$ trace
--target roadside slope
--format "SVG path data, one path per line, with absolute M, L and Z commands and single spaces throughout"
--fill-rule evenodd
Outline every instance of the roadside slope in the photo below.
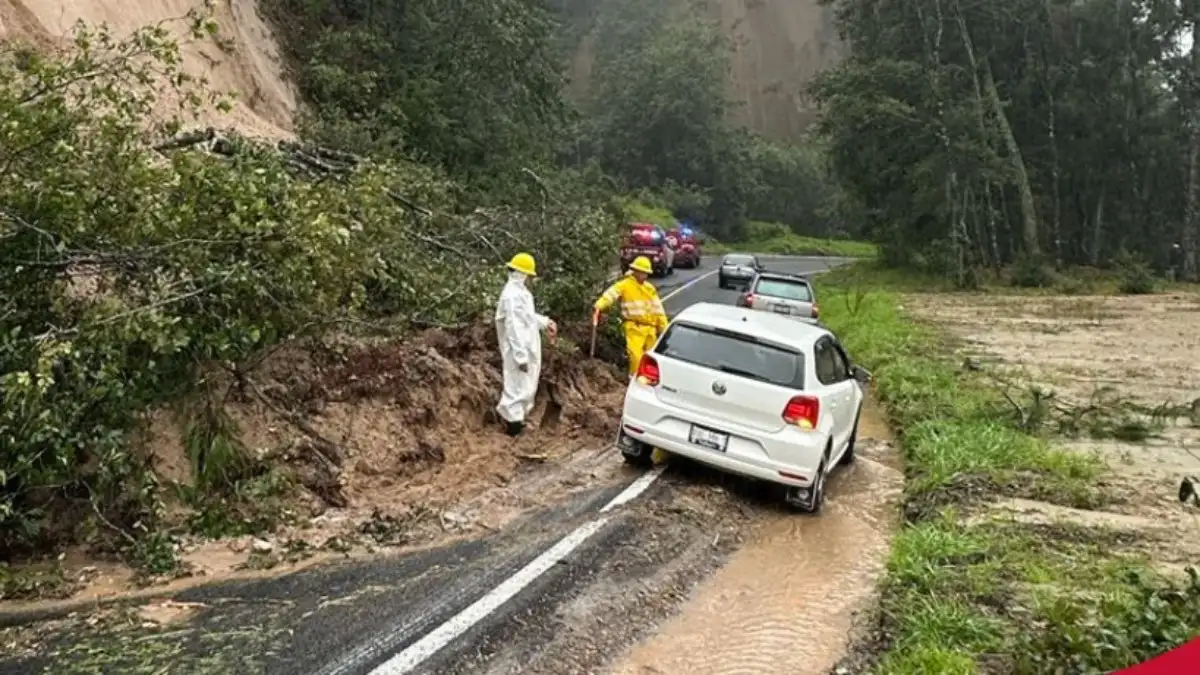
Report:
M 131 0 L 0 0 L 0 38 L 6 42 L 20 40 L 51 49 L 65 44 L 74 25 L 81 21 L 90 25 L 107 24 L 115 36 L 124 36 L 143 26 L 165 22 L 180 40 L 184 71 L 192 75 L 206 78 L 214 90 L 236 93 L 236 104 L 229 114 L 207 113 L 198 123 L 220 127 L 232 127 L 248 135 L 278 139 L 291 137 L 297 105 L 297 92 L 284 77 L 276 41 L 270 28 L 260 15 L 257 0 L 221 0 L 212 4 L 211 11 L 220 28 L 218 35 L 226 44 L 227 50 L 212 44 L 198 44 L 184 39 L 187 26 L 182 18 L 191 10 L 203 7 L 202 3 L 191 0 L 166 0 L 150 3 Z M 175 101 L 163 100 L 160 105 L 173 106 Z

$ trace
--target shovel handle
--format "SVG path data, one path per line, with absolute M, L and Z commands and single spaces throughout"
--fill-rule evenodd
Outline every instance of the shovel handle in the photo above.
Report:
M 591 334 L 590 357 L 594 358 L 595 356 L 596 345 L 597 337 L 597 325 L 593 324 Z

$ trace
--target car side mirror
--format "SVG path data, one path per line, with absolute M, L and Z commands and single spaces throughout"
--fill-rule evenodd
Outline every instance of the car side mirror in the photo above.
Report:
M 853 365 L 850 369 L 850 376 L 861 384 L 866 385 L 870 383 L 872 376 L 870 372 L 858 365 Z

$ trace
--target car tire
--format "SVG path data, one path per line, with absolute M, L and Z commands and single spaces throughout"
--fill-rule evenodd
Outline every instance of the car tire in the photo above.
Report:
M 647 469 L 653 467 L 653 447 L 645 443 L 632 438 L 622 430 L 618 442 L 624 462 L 633 466 Z
M 828 448 L 822 459 L 813 485 L 811 498 L 803 499 L 798 496 L 799 488 L 788 487 L 785 499 L 789 507 L 798 512 L 814 515 L 819 515 L 822 509 L 825 497 L 825 486 L 828 478 L 826 466 L 830 456 L 830 451 Z
M 726 281 L 723 277 L 719 277 L 718 280 L 718 284 L 720 289 L 726 289 L 727 287 Z
M 837 463 L 841 466 L 852 464 L 856 460 L 855 451 L 857 437 L 861 416 L 862 405 L 860 404 L 854 423 L 850 437 L 845 450 Z

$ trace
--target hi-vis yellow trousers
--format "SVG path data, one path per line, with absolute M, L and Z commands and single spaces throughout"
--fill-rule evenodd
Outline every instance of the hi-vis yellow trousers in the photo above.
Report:
M 653 348 L 657 338 L 657 331 L 655 326 L 627 321 L 623 325 L 627 355 L 629 362 L 629 372 L 631 376 L 636 374 L 639 362 L 643 354 Z

